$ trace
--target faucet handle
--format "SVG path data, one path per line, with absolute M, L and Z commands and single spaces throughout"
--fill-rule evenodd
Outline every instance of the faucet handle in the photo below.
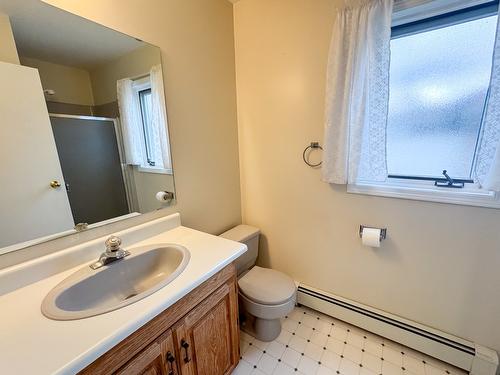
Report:
M 105 241 L 106 251 L 111 252 L 115 252 L 119 250 L 120 250 L 121 240 L 119 237 L 115 236 L 111 236 Z

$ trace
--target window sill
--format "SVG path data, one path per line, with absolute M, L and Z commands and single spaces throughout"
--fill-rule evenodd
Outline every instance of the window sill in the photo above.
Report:
M 172 169 L 151 168 L 147 167 L 137 166 L 137 171 L 143 173 L 148 173 L 161 174 L 172 175 L 173 173 Z
M 475 188 L 464 189 L 442 188 L 417 183 L 413 185 L 409 184 L 405 185 L 397 183 L 373 183 L 359 182 L 359 183 L 347 185 L 347 192 L 352 193 L 388 197 L 425 201 L 454 204 L 494 208 L 500 208 L 500 200 L 497 194 L 491 191 L 485 191 Z

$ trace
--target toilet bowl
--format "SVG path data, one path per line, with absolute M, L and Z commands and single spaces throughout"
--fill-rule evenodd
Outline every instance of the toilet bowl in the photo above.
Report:
M 293 280 L 284 273 L 271 269 L 255 266 L 258 252 L 259 229 L 246 225 L 240 225 L 220 235 L 222 237 L 247 244 L 248 251 L 235 261 L 238 272 L 239 299 L 241 328 L 246 332 L 262 341 L 271 341 L 278 337 L 281 331 L 281 319 L 293 310 L 296 303 L 296 286 Z

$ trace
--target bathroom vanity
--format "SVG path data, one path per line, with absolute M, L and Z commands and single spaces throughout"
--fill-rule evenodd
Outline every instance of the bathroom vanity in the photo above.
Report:
M 166 375 L 211 374 L 215 375 L 230 374 L 239 360 L 239 340 L 237 298 L 237 289 L 235 267 L 231 264 L 219 272 L 193 291 L 121 342 L 90 365 L 80 372 L 80 374 L 162 374 Z
M 217 375 L 230 374 L 239 359 L 239 341 L 236 273 L 233 261 L 246 252 L 246 245 L 181 226 L 179 214 L 174 214 L 117 233 L 125 249 L 130 251 L 132 260 L 137 248 L 174 245 L 186 248 L 190 254 L 189 262 L 175 278 L 155 292 L 123 307 L 85 318 L 51 319 L 42 313 L 42 301 L 57 287 L 64 284 L 66 280 L 95 262 L 104 249 L 104 237 L 17 265 L 0 271 L 0 337 L 0 368 L 2 373 L 17 374 L 158 374 L 173 375 L 198 374 Z M 118 277 L 109 281 L 118 291 L 124 281 Z M 122 262 L 128 262 L 127 258 L 103 267 L 111 270 Z

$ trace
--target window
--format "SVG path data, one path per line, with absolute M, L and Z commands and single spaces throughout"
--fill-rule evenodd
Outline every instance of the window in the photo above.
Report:
M 146 160 L 148 165 L 154 167 L 156 163 L 155 162 L 153 154 L 152 149 L 154 143 L 152 138 L 153 134 L 151 127 L 151 110 L 152 106 L 151 97 L 151 88 L 146 88 L 138 91 L 139 101 L 141 111 L 142 125 L 144 137 L 144 144 L 145 148 Z
M 480 191 L 474 182 L 473 174 L 475 157 L 489 85 L 497 21 L 497 3 L 494 2 L 393 27 L 391 46 L 389 110 L 387 128 L 387 150 L 388 186 L 387 193 L 378 195 L 396 196 L 467 204 L 471 197 L 478 196 L 480 200 L 487 198 L 491 199 L 492 193 Z M 349 188 L 353 192 L 368 192 L 363 189 Z M 433 199 L 426 199 L 426 191 L 434 195 Z M 404 189 L 412 192 L 406 197 Z M 444 170 L 453 183 L 444 174 Z
M 133 84 L 134 90 L 136 97 L 135 101 L 137 102 L 140 108 L 140 116 L 143 140 L 142 141 L 144 159 L 140 166 L 138 166 L 139 171 L 155 173 L 171 173 L 171 171 L 163 167 L 162 161 L 156 159 L 161 158 L 161 151 L 154 149 L 159 147 L 158 142 L 155 142 L 155 133 L 152 122 L 152 110 L 153 102 L 152 97 L 151 80 L 149 75 L 143 78 L 135 80 Z
M 472 168 L 490 76 L 495 35 L 497 15 L 482 18 L 398 37 L 393 37 L 391 45 L 390 94 L 387 134 L 387 157 L 389 176 L 419 177 L 440 178 L 443 170 L 447 170 L 448 174 L 454 178 L 472 181 Z

